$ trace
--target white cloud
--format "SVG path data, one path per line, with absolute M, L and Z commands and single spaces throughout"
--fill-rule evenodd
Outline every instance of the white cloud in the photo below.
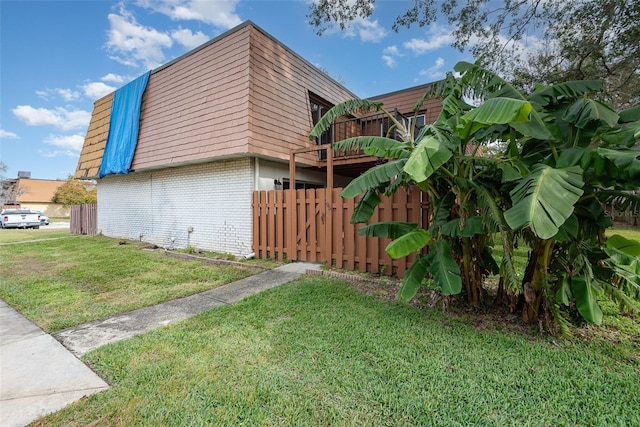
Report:
M 201 45 L 209 40 L 209 37 L 203 33 L 199 31 L 195 33 L 188 29 L 184 29 L 180 28 L 180 29 L 172 31 L 171 36 L 175 41 L 189 49 L 192 49 L 196 47 Z
M 116 90 L 116 87 L 108 85 L 102 82 L 92 82 L 86 84 L 82 87 L 85 95 L 90 98 L 94 100 L 99 99 L 103 97 Z
M 123 83 L 127 81 L 128 80 L 124 76 L 118 75 L 111 73 L 109 73 L 99 79 L 103 81 L 103 82 L 118 83 Z
M 396 45 L 392 45 L 387 47 L 383 50 L 384 55 L 385 54 L 386 54 L 394 56 L 402 56 L 397 46 Z
M 80 93 L 76 91 L 74 91 L 70 89 L 55 89 L 59 96 L 61 96 L 64 100 L 69 101 L 75 100 L 79 99 L 80 95 Z
M 51 145 L 59 149 L 54 153 L 72 155 L 77 155 L 81 150 L 84 143 L 84 136 L 77 134 L 73 135 L 49 135 L 44 141 L 46 144 Z
M 419 74 L 433 80 L 444 78 L 445 73 L 441 70 L 445 63 L 444 58 L 438 57 L 434 65 L 426 69 L 420 71 Z
M 528 36 L 516 42 L 512 40 L 508 39 L 504 36 L 500 34 L 499 42 L 502 46 L 506 46 L 507 49 L 513 49 L 512 54 L 518 59 L 524 62 L 527 62 L 530 56 L 548 49 L 553 49 L 556 44 L 554 40 L 546 41 L 535 36 Z
M 372 42 L 376 43 L 380 41 L 387 36 L 387 32 L 384 28 L 380 26 L 377 20 L 372 22 L 368 20 L 363 20 L 363 21 L 356 23 L 357 31 L 361 40 L 365 42 Z
M 453 40 L 453 37 L 450 28 L 438 25 L 431 25 L 428 30 L 426 39 L 420 38 L 414 38 L 403 44 L 404 48 L 410 50 L 417 55 L 420 55 L 430 51 L 436 50 L 446 46 L 450 45 Z
M 226 29 L 239 25 L 242 21 L 236 12 L 236 7 L 240 0 L 140 0 L 135 3 L 139 6 L 150 9 L 168 16 L 174 20 L 193 20 L 209 24 Z
M 389 55 L 384 55 L 383 53 L 382 58 L 385 63 L 385 65 L 389 67 L 390 68 L 394 68 L 397 64 L 397 62 L 395 58 Z
M 84 128 L 88 126 L 91 116 L 91 112 L 80 110 L 70 110 L 60 107 L 55 109 L 35 108 L 28 105 L 20 105 L 15 108 L 12 111 L 16 117 L 25 123 L 30 126 L 52 126 L 64 130 L 68 130 Z
M 160 65 L 164 61 L 165 57 L 163 49 L 171 47 L 173 43 L 171 37 L 167 34 L 150 27 L 146 27 L 139 24 L 131 13 L 122 8 L 119 14 L 109 14 L 110 29 L 108 31 L 108 39 L 106 46 L 113 59 L 123 64 L 136 67 L 141 63 L 146 69 L 152 69 Z
M 500 33 L 496 40 L 474 36 L 470 38 L 468 50 L 472 50 L 474 46 L 490 43 L 507 53 L 512 63 L 510 67 L 501 67 L 500 72 L 501 76 L 507 79 L 513 79 L 513 70 L 523 64 L 527 64 L 539 53 L 543 53 L 558 52 L 559 47 L 556 40 L 550 40 L 538 37 L 535 35 L 525 35 L 522 39 L 515 41 Z
M 357 37 L 364 42 L 372 42 L 377 43 L 387 36 L 387 32 L 384 28 L 380 26 L 377 20 L 373 21 L 366 19 L 357 18 L 344 30 L 343 34 L 348 37 Z M 338 31 L 336 27 L 333 31 L 327 31 L 330 33 L 334 33 Z
M 382 58 L 386 65 L 391 68 L 395 67 L 397 64 L 396 58 L 401 57 L 402 55 L 396 45 L 394 45 L 384 48 Z
M 81 95 L 78 91 L 75 91 L 71 89 L 55 88 L 56 89 L 36 90 L 36 94 L 40 97 L 44 99 L 48 100 L 56 96 L 60 97 L 66 101 L 74 101 L 79 99 Z
M 0 129 L 0 138 L 5 139 L 17 139 L 18 137 L 16 133 L 5 131 L 4 129 Z

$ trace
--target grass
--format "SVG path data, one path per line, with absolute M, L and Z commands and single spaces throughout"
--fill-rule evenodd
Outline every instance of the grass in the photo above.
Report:
M 49 219 L 50 223 L 59 222 L 68 222 L 70 221 L 70 217 L 50 217 Z
M 0 229 L 0 245 L 4 243 L 13 243 L 33 240 L 54 238 L 69 237 L 71 236 L 69 229 L 47 229 L 46 226 L 42 226 L 38 229 Z
M 579 327 L 573 342 L 538 335 L 537 328 L 527 329 L 515 319 L 495 321 L 489 316 L 467 315 L 464 310 L 420 309 L 412 306 L 386 302 L 371 295 L 392 295 L 395 284 L 381 281 L 377 289 L 310 275 L 299 280 L 132 339 L 102 347 L 84 356 L 84 360 L 111 384 L 110 390 L 84 399 L 33 424 L 40 426 L 98 425 L 114 426 L 269 425 L 372 425 L 484 425 L 640 425 L 640 320 L 621 315 L 614 304 L 602 303 L 606 323 L 601 327 Z M 100 237 L 75 236 L 62 239 L 0 246 L 0 296 L 23 313 L 50 331 L 194 292 L 250 274 L 245 270 L 233 271 L 165 256 L 161 251 L 141 250 L 138 242 L 126 242 Z M 520 248 L 517 257 L 525 257 L 526 249 Z
M 640 350 L 625 357 L 614 343 L 596 338 L 572 343 L 477 327 L 471 319 L 452 316 L 437 310 L 422 311 L 405 305 L 386 303 L 357 292 L 345 282 L 310 276 L 247 299 L 235 305 L 216 309 L 175 325 L 98 349 L 84 358 L 113 385 L 110 390 L 87 398 L 33 424 L 39 426 L 97 425 L 119 426 L 264 425 L 294 425 L 301 426 L 350 425 L 385 426 L 420 425 L 446 426 L 463 425 L 529 426 L 556 425 L 640 425 L 640 392 Z
M 197 261 L 184 261 L 163 255 L 162 251 L 141 250 L 137 242 L 124 242 L 99 236 L 72 236 L 62 239 L 26 242 L 0 246 L 0 297 L 49 333 L 90 321 L 109 317 L 118 313 L 158 303 L 199 292 L 252 275 L 251 270 L 235 266 L 209 266 Z M 28 230 L 16 230 L 23 233 Z
M 636 228 L 615 228 L 607 231 L 607 235 L 609 236 L 614 234 L 618 234 L 628 239 L 637 240 L 635 241 L 640 241 L 640 229 Z

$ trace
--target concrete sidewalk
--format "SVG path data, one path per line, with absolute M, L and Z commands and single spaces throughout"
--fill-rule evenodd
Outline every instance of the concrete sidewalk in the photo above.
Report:
M 291 263 L 202 293 L 122 314 L 109 319 L 89 323 L 64 330 L 50 336 L 0 300 L 0 426 L 23 426 L 45 414 L 57 411 L 83 397 L 107 389 L 108 385 L 76 357 L 106 344 L 126 339 L 195 315 L 219 306 L 235 303 L 246 297 L 296 279 L 311 269 L 319 269 L 318 264 L 304 263 Z
M 24 426 L 42 415 L 57 411 L 81 398 L 108 389 L 108 384 L 58 342 L 0 299 L 0 425 L 4 427 Z

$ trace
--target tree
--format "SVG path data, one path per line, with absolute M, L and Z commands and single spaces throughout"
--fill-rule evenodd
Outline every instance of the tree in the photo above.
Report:
M 58 188 L 52 199 L 52 202 L 61 204 L 67 207 L 74 205 L 93 203 L 96 203 L 97 199 L 97 194 L 95 190 L 87 190 L 83 184 L 79 181 L 69 178 L 63 185 Z
M 5 179 L 4 175 L 8 168 L 5 163 L 0 161 L 0 207 L 4 205 L 11 204 L 11 205 L 18 204 L 17 198 L 24 194 L 28 191 L 28 187 L 23 187 L 19 188 L 16 179 Z
M 461 51 L 468 48 L 475 57 L 480 59 L 483 65 L 504 75 L 509 75 L 517 68 L 524 70 L 518 73 L 515 83 L 527 86 L 532 82 L 554 83 L 580 79 L 593 79 L 604 80 L 608 87 L 600 94 L 620 108 L 637 104 L 640 100 L 640 2 L 633 0 L 588 0 L 573 2 L 557 0 L 505 0 L 499 3 L 488 0 L 475 0 L 439 2 L 432 0 L 414 0 L 414 6 L 398 16 L 392 26 L 395 31 L 415 24 L 422 26 L 435 23 L 439 17 L 446 19 L 453 28 L 453 46 Z M 354 19 L 372 16 L 376 0 L 320 0 L 311 4 L 308 18 L 320 34 L 333 25 L 345 29 Z M 524 47 L 518 42 L 541 31 L 543 49 L 525 56 L 518 54 Z
M 416 225 L 398 222 L 370 224 L 361 233 L 394 239 L 385 249 L 394 259 L 419 251 L 397 296 L 405 301 L 413 297 L 427 275 L 433 278 L 445 295 L 465 293 L 468 305 L 484 304 L 484 278 L 490 273 L 500 272 L 500 293 L 518 296 L 523 320 L 529 324 L 551 318 L 561 327 L 566 326 L 567 311 L 575 312 L 589 322 L 599 323 L 603 317 L 596 298 L 604 294 L 634 309 L 631 299 L 640 299 L 640 244 L 615 235 L 605 240 L 603 231 L 613 224 L 605 214 L 604 205 L 613 203 L 621 209 L 640 207 L 640 198 L 625 191 L 640 187 L 640 151 L 634 147 L 640 137 L 640 107 L 616 113 L 612 107 L 593 98 L 604 87 L 600 81 L 576 81 L 550 86 L 536 85 L 532 93 L 524 93 L 494 73 L 476 64 L 460 63 L 455 67 L 461 78 L 451 76 L 434 85 L 425 96 L 443 99 L 443 109 L 435 123 L 424 127 L 415 135 L 400 122 L 393 121 L 402 141 L 390 138 L 358 137 L 336 144 L 336 150 L 362 149 L 366 154 L 388 158 L 388 162 L 370 169 L 343 189 L 343 198 L 363 193 L 351 221 L 367 223 L 380 200 L 379 194 L 391 194 L 403 185 L 416 184 L 424 191 L 435 211 L 429 230 L 418 229 Z M 353 100 L 333 107 L 314 128 L 310 137 L 316 138 L 326 130 L 334 119 L 350 112 L 374 109 L 386 112 L 382 104 L 361 100 Z M 531 247 L 527 267 L 520 278 L 514 267 L 512 255 L 518 236 Z M 505 142 L 503 152 L 496 156 L 478 156 L 479 149 L 500 140 Z M 493 256 L 494 237 L 498 239 L 504 255 L 501 260 Z M 417 102 L 415 111 L 419 111 L 424 98 Z M 467 103 L 472 98 L 478 105 Z
M 516 72 L 516 80 L 522 83 L 536 81 L 551 84 L 573 80 L 589 80 L 602 79 L 605 83 L 603 97 L 618 108 L 627 108 L 640 103 L 640 3 L 626 0 L 589 0 L 578 2 L 565 2 L 560 15 L 565 18 L 550 22 L 545 34 L 546 48 L 532 55 L 532 59 Z

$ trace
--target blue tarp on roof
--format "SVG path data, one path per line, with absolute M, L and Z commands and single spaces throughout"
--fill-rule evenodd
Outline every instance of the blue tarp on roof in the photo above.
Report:
M 114 92 L 112 104 L 109 131 L 99 173 L 100 179 L 108 175 L 129 173 L 138 138 L 142 97 L 147 85 L 150 73 L 148 72 Z

